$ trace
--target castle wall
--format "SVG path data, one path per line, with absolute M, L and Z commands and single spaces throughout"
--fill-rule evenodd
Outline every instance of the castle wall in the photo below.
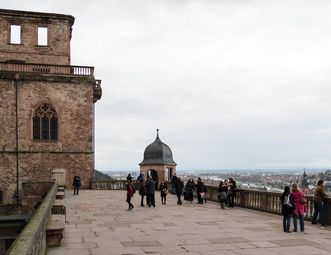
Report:
M 28 182 L 49 182 L 53 180 L 52 171 L 62 169 L 65 173 L 65 183 L 70 189 L 73 175 L 81 175 L 82 188 L 90 188 L 94 166 L 94 104 L 101 96 L 100 80 L 96 86 L 96 81 L 93 75 L 93 68 L 77 68 L 72 67 L 64 68 L 55 65 L 70 65 L 70 42 L 74 17 L 68 15 L 22 11 L 0 9 L 0 134 L 0 189 L 3 194 L 3 203 L 10 203 L 16 202 L 12 198 L 17 188 L 22 192 L 22 184 Z M 55 110 L 57 117 L 57 140 L 33 140 L 33 117 L 34 111 L 44 104 L 48 104 Z M 47 28 L 47 45 L 38 45 L 38 27 Z M 20 42 L 11 41 L 11 25 L 19 26 Z M 44 128 L 40 128 L 41 133 L 51 129 L 49 122 Z M 31 64 L 44 64 L 44 66 L 30 65 Z M 52 126 L 52 131 L 56 130 Z
M 52 181 L 52 170 L 61 168 L 66 170 L 66 186 L 70 188 L 73 175 L 80 175 L 82 180 L 82 188 L 89 188 L 93 174 L 94 162 L 93 139 L 93 130 L 94 126 L 93 119 L 93 84 L 91 79 L 71 78 L 64 81 L 51 76 L 47 77 L 34 76 L 29 78 L 25 77 L 17 80 L 18 96 L 18 153 L 19 185 L 25 182 L 43 181 L 42 182 Z M 10 203 L 17 186 L 16 163 L 16 118 L 15 81 L 11 79 L 0 79 L 0 97 L 1 101 L 0 108 L 1 116 L 0 135 L 0 190 L 2 190 L 4 203 Z M 41 104 L 46 102 L 51 104 L 57 112 L 58 118 L 58 141 L 36 141 L 32 139 L 32 118 L 34 110 Z
M 72 16 L 65 15 L 43 14 L 37 15 L 36 13 L 28 12 L 19 12 L 14 14 L 9 10 L 0 10 L 0 61 L 13 60 L 20 60 L 29 63 L 70 65 L 70 46 L 71 32 L 74 19 Z M 21 25 L 21 44 L 10 44 L 10 25 Z M 38 31 L 37 33 L 38 27 L 47 27 L 48 31 L 48 46 L 41 46 L 37 45 Z

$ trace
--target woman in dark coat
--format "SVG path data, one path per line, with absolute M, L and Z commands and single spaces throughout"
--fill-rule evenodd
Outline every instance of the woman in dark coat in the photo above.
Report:
M 189 179 L 187 183 L 186 184 L 184 194 L 184 200 L 186 200 L 192 203 L 193 199 L 193 192 L 195 189 L 195 184 L 193 180 L 194 179 Z
M 224 209 L 225 209 L 225 205 L 227 201 L 227 195 L 228 189 L 226 185 L 225 185 L 223 181 L 220 181 L 218 188 L 218 198 L 221 204 L 221 208 Z
M 161 195 L 161 202 L 162 204 L 166 204 L 166 197 L 168 193 L 168 188 L 166 184 L 162 181 L 161 182 L 161 183 L 159 187 L 159 188 Z
M 284 191 L 281 196 L 282 209 L 283 221 L 283 231 L 289 233 L 290 231 L 290 225 L 291 219 L 294 209 L 294 205 L 292 196 L 290 193 L 290 187 L 288 186 L 287 185 L 284 189 Z
M 183 189 L 184 185 L 180 178 L 177 178 L 176 188 L 177 200 L 178 198 L 177 203 L 177 205 L 181 205 L 182 203 L 181 198 L 182 192 L 183 194 Z
M 126 202 L 127 202 L 129 206 L 128 211 L 134 208 L 134 207 L 131 202 L 131 198 L 133 197 L 134 192 L 134 188 L 131 182 L 132 181 L 127 181 L 126 186 L 127 193 L 127 197 Z
M 201 195 L 204 191 L 204 187 L 203 187 L 204 185 L 202 181 L 201 182 L 201 178 L 198 178 L 198 183 L 197 181 L 196 189 L 198 200 L 198 204 L 203 204 L 203 199 Z

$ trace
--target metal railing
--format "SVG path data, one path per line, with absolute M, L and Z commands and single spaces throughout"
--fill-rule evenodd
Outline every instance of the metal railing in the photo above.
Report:
M 40 64 L 22 63 L 16 63 L 0 62 L 0 71 L 10 72 L 29 73 L 52 74 L 65 75 L 86 76 L 90 76 L 94 75 L 94 67 L 87 66 L 57 65 Z

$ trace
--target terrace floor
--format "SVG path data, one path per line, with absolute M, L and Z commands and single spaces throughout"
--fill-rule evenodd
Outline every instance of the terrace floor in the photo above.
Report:
M 331 254 L 331 227 L 322 229 L 305 221 L 305 233 L 282 233 L 282 217 L 275 215 L 239 208 L 227 208 L 223 211 L 216 202 L 209 202 L 203 205 L 183 202 L 181 206 L 177 206 L 175 196 L 168 195 L 167 205 L 162 205 L 159 198 L 159 193 L 156 194 L 156 208 L 140 207 L 140 197 L 137 193 L 133 199 L 134 211 L 127 211 L 126 191 L 81 190 L 79 196 L 73 196 L 70 190 L 66 190 L 66 208 L 67 212 L 65 229 L 61 247 L 48 249 L 48 255 L 99 255 L 136 254 L 207 255 L 215 254 L 230 255 L 272 255 L 276 254 L 309 255 Z

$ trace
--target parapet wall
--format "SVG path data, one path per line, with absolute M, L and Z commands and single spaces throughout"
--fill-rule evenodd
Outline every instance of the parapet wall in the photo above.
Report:
M 7 254 L 8 255 L 44 255 L 46 252 L 46 228 L 56 196 L 57 190 L 57 185 L 54 183 L 52 187 L 47 194 L 47 195 L 40 205 L 31 219 L 17 238 L 11 246 Z

